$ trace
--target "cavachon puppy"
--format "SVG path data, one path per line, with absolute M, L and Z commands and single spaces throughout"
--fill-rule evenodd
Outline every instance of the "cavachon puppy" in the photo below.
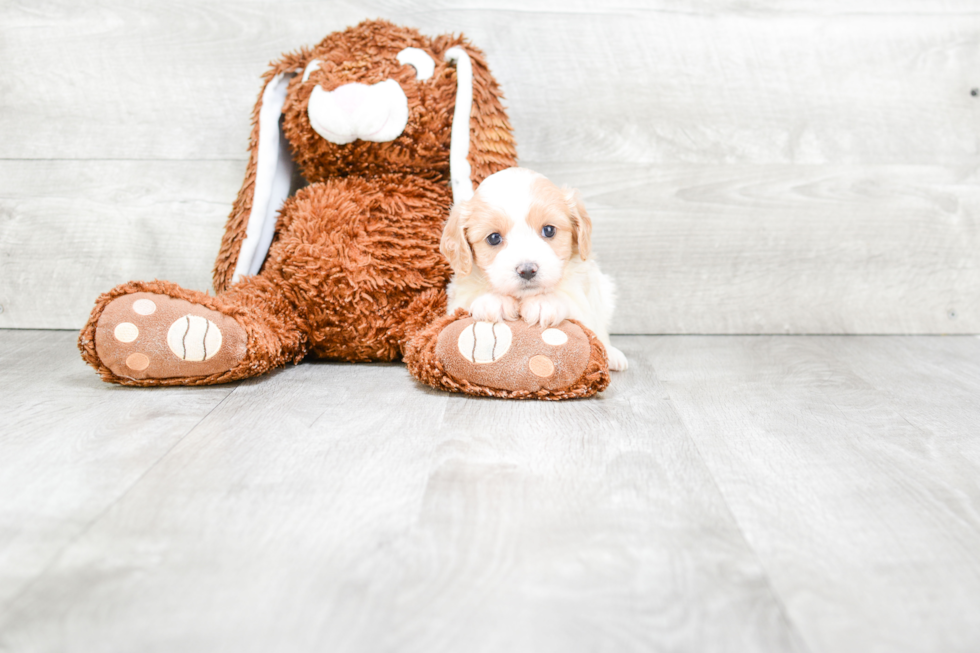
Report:
M 569 318 L 577 320 L 596 334 L 606 348 L 610 370 L 627 370 L 627 359 L 621 351 L 611 345 L 608 332 L 615 301 L 615 288 L 611 278 L 601 272 L 591 254 L 591 220 L 576 192 L 559 188 L 542 175 L 527 169 L 514 167 L 492 174 L 482 182 L 471 199 L 454 205 L 441 240 L 441 250 L 449 260 L 455 274 L 448 290 L 450 313 L 458 308 L 467 309 L 475 320 L 497 322 L 521 318 L 529 324 L 552 328 Z

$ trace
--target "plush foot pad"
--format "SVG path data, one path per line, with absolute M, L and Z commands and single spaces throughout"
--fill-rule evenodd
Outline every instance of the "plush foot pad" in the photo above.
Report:
M 227 371 L 236 366 L 245 356 L 247 337 L 243 328 L 233 318 L 187 301 L 156 293 L 138 292 L 117 298 L 108 304 L 98 320 L 95 336 L 96 353 L 103 364 L 113 373 L 123 378 L 138 379 L 158 379 L 207 376 Z
M 416 377 L 434 387 L 480 395 L 513 398 L 559 399 L 590 396 L 608 387 L 609 379 L 605 350 L 593 334 L 576 322 L 566 321 L 554 328 L 544 328 L 519 321 L 497 323 L 481 322 L 458 315 L 439 321 L 430 329 L 416 337 L 405 360 Z

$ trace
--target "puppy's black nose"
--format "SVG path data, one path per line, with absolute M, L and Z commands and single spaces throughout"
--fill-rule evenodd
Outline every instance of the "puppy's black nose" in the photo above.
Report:
M 520 264 L 517 268 L 517 272 L 522 279 L 529 280 L 535 276 L 538 269 L 537 264 L 526 262 Z

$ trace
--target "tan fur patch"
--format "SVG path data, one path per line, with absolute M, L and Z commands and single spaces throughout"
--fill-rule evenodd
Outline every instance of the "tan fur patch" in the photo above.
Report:
M 514 226 L 514 221 L 506 213 L 486 203 L 478 195 L 469 201 L 469 211 L 464 230 L 466 239 L 473 253 L 476 264 L 482 269 L 486 269 L 505 245 L 508 234 Z M 492 233 L 499 233 L 503 239 L 500 245 L 494 246 L 490 245 L 486 240 Z
M 527 221 L 537 235 L 543 239 L 562 261 L 568 261 L 575 251 L 575 241 L 576 225 L 573 220 L 563 193 L 551 181 L 541 176 L 532 182 L 533 199 L 528 216 Z M 555 236 L 546 239 L 542 234 L 543 228 L 549 225 L 554 226 L 557 230 Z

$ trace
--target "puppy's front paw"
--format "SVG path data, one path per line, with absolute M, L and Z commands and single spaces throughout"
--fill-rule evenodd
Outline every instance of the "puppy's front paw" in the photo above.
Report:
M 520 315 L 530 325 L 540 324 L 543 328 L 555 327 L 568 318 L 569 312 L 567 306 L 561 301 L 549 295 L 534 295 L 522 301 L 520 307 Z
M 608 360 L 609 369 L 615 371 L 625 371 L 628 367 L 628 362 L 624 353 L 615 347 L 610 345 L 606 347 Z
M 470 314 L 476 321 L 495 322 L 501 322 L 507 320 L 516 320 L 519 314 L 517 301 L 511 297 L 487 293 L 474 300 L 470 307 Z

